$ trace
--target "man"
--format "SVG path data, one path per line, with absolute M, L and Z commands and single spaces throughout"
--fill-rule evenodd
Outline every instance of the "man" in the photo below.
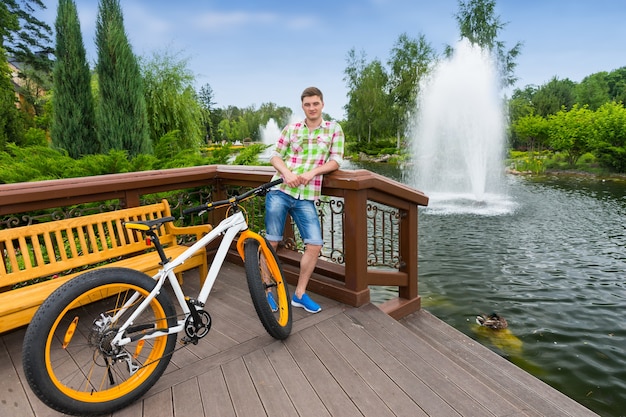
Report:
M 305 244 L 305 250 L 300 263 L 300 271 L 297 285 L 291 302 L 293 306 L 302 308 L 311 313 L 318 313 L 322 308 L 306 294 L 306 288 L 315 267 L 323 245 L 320 223 L 314 201 L 320 198 L 323 175 L 338 169 L 343 159 L 344 145 L 344 134 L 339 124 L 332 121 L 323 121 L 322 114 L 324 104 L 322 91 L 315 87 L 309 87 L 304 90 L 301 96 L 302 108 L 305 114 L 304 121 L 287 125 L 282 131 L 274 151 L 270 157 L 270 162 L 277 171 L 274 179 L 282 177 L 284 182 L 266 195 L 266 237 L 275 250 L 283 237 L 284 227 L 287 213 L 292 217 Z M 276 304 L 269 293 L 268 302 L 272 308 L 276 310 Z

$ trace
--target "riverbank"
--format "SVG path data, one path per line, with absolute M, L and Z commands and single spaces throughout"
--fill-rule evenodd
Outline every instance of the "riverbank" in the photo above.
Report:
M 626 174 L 616 173 L 604 173 L 600 174 L 581 170 L 546 170 L 540 173 L 535 173 L 531 171 L 520 171 L 513 169 L 507 168 L 506 173 L 514 175 L 543 177 L 548 176 L 578 177 L 582 177 L 602 181 L 610 180 L 611 181 L 617 181 L 626 183 Z

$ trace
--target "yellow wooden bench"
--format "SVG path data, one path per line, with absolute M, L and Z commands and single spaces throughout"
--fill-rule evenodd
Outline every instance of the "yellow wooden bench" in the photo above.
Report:
M 125 229 L 122 223 L 133 220 L 148 220 L 172 216 L 167 199 L 160 203 L 8 229 L 0 230 L 0 250 L 2 254 L 0 265 L 0 333 L 28 324 L 39 306 L 59 286 L 81 273 L 88 267 L 101 267 L 105 266 L 128 267 L 153 275 L 160 269 L 158 253 L 149 250 L 141 233 Z M 160 230 L 159 238 L 164 245 L 167 256 L 173 258 L 186 250 L 186 246 L 178 244 L 177 237 L 183 235 L 195 235 L 197 239 L 212 229 L 209 225 L 177 227 L 168 221 Z M 207 251 L 201 250 L 174 271 L 181 280 L 183 271 L 198 267 L 201 280 L 207 276 Z

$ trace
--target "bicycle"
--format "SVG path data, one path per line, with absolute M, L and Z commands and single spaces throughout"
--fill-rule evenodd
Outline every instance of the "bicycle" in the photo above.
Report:
M 145 394 L 163 374 L 175 350 L 178 333 L 184 332 L 182 344 L 196 343 L 210 332 L 211 317 L 204 307 L 231 244 L 239 233 L 236 249 L 243 260 L 251 298 L 257 314 L 267 332 L 277 340 L 289 337 L 292 324 L 292 315 L 289 291 L 278 259 L 271 245 L 260 235 L 250 230 L 241 202 L 266 193 L 272 187 L 281 183 L 280 179 L 262 185 L 237 196 L 183 210 L 184 215 L 209 211 L 221 207 L 228 207 L 226 217 L 215 227 L 176 258 L 168 260 L 159 239 L 158 230 L 165 222 L 174 221 L 174 217 L 125 222 L 125 228 L 142 232 L 151 240 L 160 257 L 162 268 L 152 277 L 132 269 L 113 267 L 91 270 L 65 283 L 50 295 L 38 309 L 26 331 L 23 344 L 23 366 L 27 381 L 35 394 L 49 407 L 66 414 L 106 414 L 125 407 Z M 176 267 L 221 235 L 223 236 L 204 282 L 195 299 L 185 295 L 174 273 Z M 163 288 L 167 280 L 176 300 Z M 274 306 L 270 306 L 268 297 L 272 297 Z M 176 303 L 183 313 L 176 313 Z

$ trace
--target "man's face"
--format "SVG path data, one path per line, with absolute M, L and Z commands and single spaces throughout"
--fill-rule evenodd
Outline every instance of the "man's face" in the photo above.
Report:
M 315 120 L 321 118 L 324 104 L 319 96 L 310 96 L 308 97 L 304 97 L 302 101 L 302 107 L 304 111 L 307 118 L 311 120 Z

